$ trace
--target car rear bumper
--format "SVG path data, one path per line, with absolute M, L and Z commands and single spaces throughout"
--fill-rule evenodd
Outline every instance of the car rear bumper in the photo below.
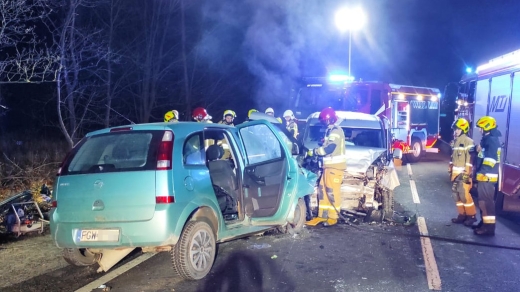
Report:
M 169 214 L 175 214 L 172 210 L 164 209 L 166 210 L 156 211 L 153 218 L 147 221 L 129 222 L 102 222 L 80 223 L 64 223 L 57 221 L 51 223 L 51 235 L 57 247 L 62 248 L 106 248 L 129 247 L 143 247 L 176 245 L 180 234 L 175 234 L 176 222 L 180 219 Z M 111 241 L 81 241 L 78 231 L 79 229 L 80 234 L 82 230 L 119 230 L 118 238 Z

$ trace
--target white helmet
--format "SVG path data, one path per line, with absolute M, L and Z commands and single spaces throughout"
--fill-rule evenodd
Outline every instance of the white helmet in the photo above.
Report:
M 293 110 L 287 110 L 283 113 L 283 117 L 287 117 L 288 115 L 291 119 L 295 119 L 295 117 L 292 111 Z
M 265 114 L 270 114 L 270 113 L 274 115 L 274 111 L 273 108 L 270 107 L 265 110 Z

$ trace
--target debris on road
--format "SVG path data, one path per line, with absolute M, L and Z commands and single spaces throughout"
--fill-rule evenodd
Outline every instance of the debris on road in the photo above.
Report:
M 277 255 L 274 255 L 270 258 L 272 259 L 276 259 L 277 257 Z
M 269 244 L 263 243 L 265 244 L 254 244 L 248 247 L 248 249 L 262 249 L 269 248 L 272 246 Z

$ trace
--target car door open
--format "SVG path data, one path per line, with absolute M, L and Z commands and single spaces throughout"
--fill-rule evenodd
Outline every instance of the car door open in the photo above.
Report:
M 244 201 L 245 213 L 253 218 L 258 218 L 267 217 L 275 215 L 279 208 L 284 190 L 287 177 L 287 171 L 288 165 L 286 154 L 279 140 L 270 127 L 263 123 L 254 123 L 250 125 L 240 127 L 240 134 L 242 138 L 245 154 L 245 167 L 243 175 Z

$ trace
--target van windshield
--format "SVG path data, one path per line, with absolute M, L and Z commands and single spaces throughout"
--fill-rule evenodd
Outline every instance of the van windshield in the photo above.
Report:
M 358 146 L 376 148 L 384 148 L 383 143 L 382 131 L 379 129 L 372 129 L 358 128 L 342 127 L 345 135 L 346 146 Z M 306 137 L 306 141 L 312 141 L 321 142 L 323 139 L 325 134 L 326 128 L 318 125 L 319 126 L 310 126 L 308 133 Z
M 93 136 L 85 139 L 73 151 L 63 167 L 61 174 L 79 174 L 105 172 L 114 172 L 140 170 L 154 169 L 156 165 L 156 150 L 158 141 L 163 131 L 127 131 Z

